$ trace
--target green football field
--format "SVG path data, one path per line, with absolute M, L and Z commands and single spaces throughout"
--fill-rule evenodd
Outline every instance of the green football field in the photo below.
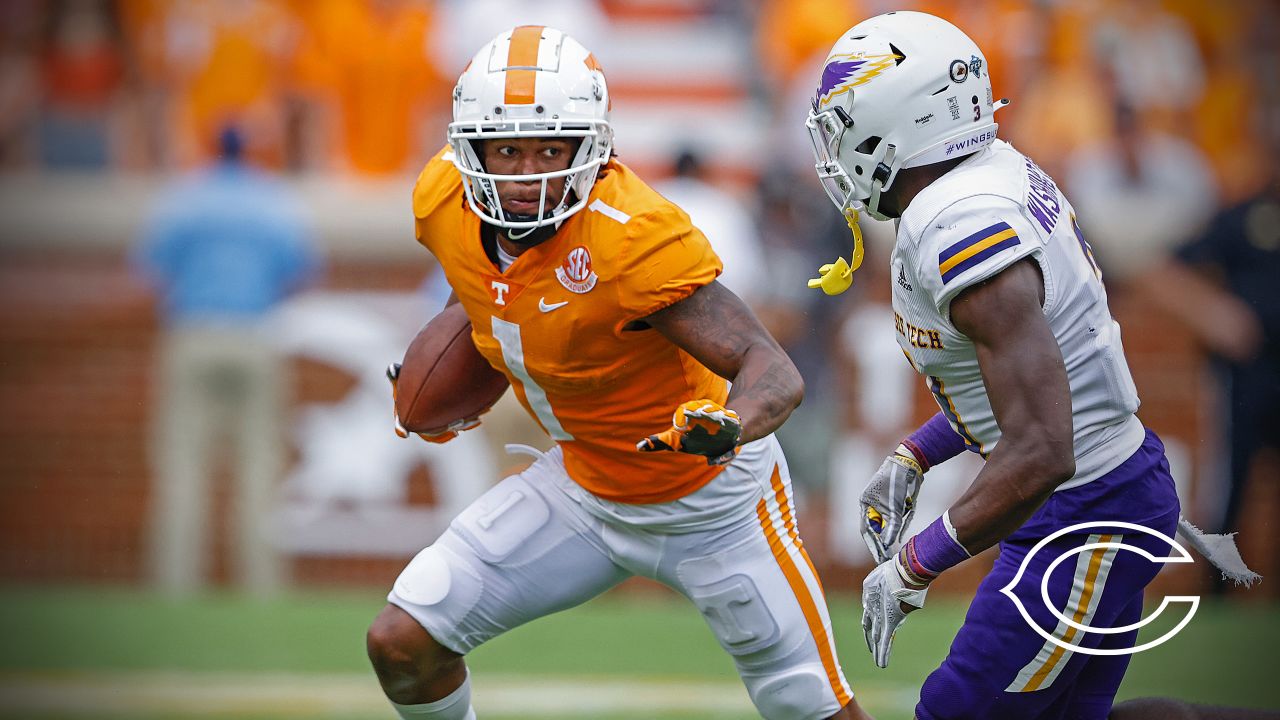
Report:
M 233 596 L 211 596 L 194 601 L 170 602 L 133 589 L 9 589 L 0 592 L 0 717 L 279 720 L 306 718 L 353 720 L 393 719 L 363 656 L 364 628 L 382 604 L 380 593 L 299 593 L 277 601 L 256 602 Z M 471 655 L 476 711 L 484 719 L 559 718 L 695 720 L 756 717 L 729 661 L 692 608 L 674 597 L 648 593 L 617 593 L 518 629 Z M 1120 696 L 1164 695 L 1212 703 L 1279 708 L 1280 611 L 1270 605 L 1205 602 L 1189 626 L 1171 641 L 1134 659 Z M 944 656 L 965 605 L 939 597 L 900 630 L 889 670 L 875 669 L 861 639 L 855 598 L 838 596 L 831 602 L 844 669 L 862 704 L 882 720 L 910 719 L 919 683 Z

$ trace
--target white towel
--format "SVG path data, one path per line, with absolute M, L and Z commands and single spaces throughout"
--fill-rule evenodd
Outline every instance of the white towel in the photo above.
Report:
M 1207 534 L 1181 516 L 1178 525 L 1179 533 L 1200 554 L 1223 573 L 1223 577 L 1239 585 L 1249 586 L 1261 580 L 1261 576 L 1247 567 L 1236 545 L 1234 538 L 1237 533 L 1223 534 Z

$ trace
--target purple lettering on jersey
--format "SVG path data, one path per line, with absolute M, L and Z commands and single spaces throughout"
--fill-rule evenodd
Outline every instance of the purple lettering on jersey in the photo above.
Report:
M 1027 197 L 1027 204 L 1031 213 L 1046 232 L 1051 232 L 1055 224 L 1056 219 L 1049 210 L 1038 197 L 1029 194 Z
M 1028 179 L 1028 192 L 1026 198 L 1026 204 L 1033 215 L 1046 233 L 1052 232 L 1055 227 L 1061 212 L 1061 206 L 1058 189 L 1053 180 L 1028 158 L 1025 160 Z

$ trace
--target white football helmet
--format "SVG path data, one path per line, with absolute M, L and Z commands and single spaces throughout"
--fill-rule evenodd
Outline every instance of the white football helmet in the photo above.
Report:
M 919 12 L 901 11 L 887 13 L 861 22 L 843 34 L 828 54 L 807 122 L 816 157 L 816 171 L 830 199 L 847 216 L 862 207 L 876 219 L 888 219 L 879 209 L 880 193 L 891 186 L 901 169 L 926 165 L 971 154 L 994 141 L 998 127 L 993 118 L 992 87 L 984 55 L 976 43 L 954 25 L 938 17 Z
M 511 236 L 524 237 L 536 228 L 559 223 L 584 207 L 600 167 L 608 162 L 612 147 L 612 132 L 609 122 L 610 100 L 604 75 L 595 57 L 579 43 L 558 30 L 542 26 L 521 26 L 501 33 L 478 51 L 461 75 L 453 93 L 453 120 L 448 127 L 448 139 L 453 151 L 453 161 L 462 176 L 468 204 L 484 221 L 505 228 L 525 231 Z M 561 171 L 526 175 L 500 175 L 487 172 L 474 141 L 490 138 L 553 137 L 581 138 L 581 144 L 569 168 Z M 502 209 L 496 182 L 541 180 L 540 216 L 513 216 Z M 548 180 L 566 177 L 564 193 L 547 208 Z

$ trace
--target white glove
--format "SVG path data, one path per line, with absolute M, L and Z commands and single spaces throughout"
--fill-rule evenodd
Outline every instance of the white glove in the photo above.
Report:
M 908 612 L 923 607 L 927 592 L 927 586 L 921 588 L 908 586 L 901 570 L 901 561 L 895 556 L 877 566 L 864 580 L 862 601 L 863 607 L 862 623 L 865 640 L 877 666 L 887 668 L 896 629 L 903 624 Z M 911 609 L 904 610 L 904 604 Z
M 868 483 L 859 500 L 861 515 L 859 527 L 860 534 L 877 563 L 882 563 L 892 557 L 897 542 L 912 520 L 916 509 L 916 500 L 923 482 L 924 471 L 909 450 L 901 444 L 896 452 L 886 459 Z

